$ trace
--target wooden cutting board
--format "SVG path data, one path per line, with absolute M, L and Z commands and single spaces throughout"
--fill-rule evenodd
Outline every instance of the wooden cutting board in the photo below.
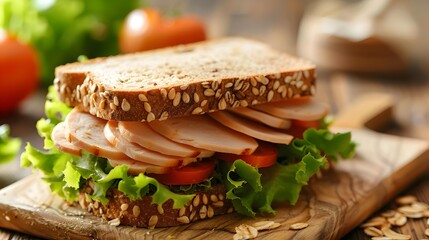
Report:
M 303 189 L 298 203 L 294 206 L 285 203 L 276 205 L 277 214 L 273 216 L 259 216 L 255 218 L 247 218 L 237 214 L 229 214 L 183 226 L 151 230 L 139 228 L 110 226 L 104 221 L 85 213 L 77 207 L 68 206 L 59 198 L 51 194 L 48 187 L 37 174 L 28 177 L 0 191 L 0 227 L 14 230 L 45 238 L 66 239 L 91 239 L 96 238 L 115 239 L 231 239 L 235 231 L 235 227 L 243 223 L 250 224 L 263 220 L 272 220 L 282 224 L 279 228 L 259 233 L 258 239 L 338 239 L 357 226 L 369 216 L 425 172 L 429 155 L 429 145 L 424 141 L 381 134 L 370 130 L 352 128 L 353 139 L 359 144 L 356 157 L 350 160 L 340 162 L 334 169 L 324 172 L 322 178 L 314 180 L 309 187 Z M 377 119 L 377 123 L 382 122 L 380 116 L 390 112 L 385 108 L 390 105 L 378 98 L 377 103 L 373 107 L 383 110 L 359 115 L 360 121 L 355 122 L 351 127 L 358 127 L 366 124 L 371 119 Z M 302 230 L 288 230 L 289 225 L 298 222 L 308 222 L 310 226 Z M 339 122 L 344 121 L 344 116 L 339 116 Z

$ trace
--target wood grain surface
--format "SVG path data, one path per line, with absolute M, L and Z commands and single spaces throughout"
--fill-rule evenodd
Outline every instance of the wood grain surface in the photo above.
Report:
M 69 206 L 57 197 L 51 194 L 47 185 L 40 180 L 40 176 L 32 175 L 0 191 L 0 227 L 14 230 L 45 238 L 63 239 L 67 238 L 78 239 L 114 239 L 166 239 L 170 238 L 181 239 L 231 239 L 237 225 L 244 223 L 251 224 L 259 221 L 268 219 L 281 223 L 281 228 L 259 233 L 258 239 L 336 239 L 344 235 L 358 225 L 418 177 L 426 171 L 425 164 L 426 158 L 429 157 L 428 144 L 424 141 L 386 135 L 377 133 L 367 130 L 353 130 L 353 139 L 359 143 L 357 155 L 354 159 L 341 162 L 332 170 L 324 172 L 322 178 L 313 180 L 309 187 L 304 188 L 298 203 L 294 206 L 287 204 L 280 204 L 276 205 L 277 214 L 273 216 L 260 216 L 254 219 L 244 217 L 238 214 L 229 214 L 183 226 L 170 228 L 163 228 L 152 230 L 127 227 L 116 227 L 108 225 L 105 221 L 86 214 L 76 207 Z M 300 231 L 288 230 L 289 225 L 298 222 L 309 222 L 309 227 Z

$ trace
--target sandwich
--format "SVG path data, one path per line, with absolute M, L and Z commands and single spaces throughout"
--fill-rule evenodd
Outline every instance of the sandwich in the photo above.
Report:
M 352 157 L 355 146 L 349 133 L 331 133 L 324 123 L 329 110 L 326 104 L 314 99 L 316 75 L 314 64 L 278 51 L 262 43 L 241 38 L 225 38 L 139 53 L 100 58 L 63 65 L 56 68 L 54 84 L 50 87 L 45 107 L 46 118 L 38 121 L 37 128 L 44 141 L 44 150 L 38 150 L 28 143 L 21 159 L 21 165 L 40 170 L 52 191 L 69 202 L 76 202 L 84 209 L 107 220 L 113 225 L 125 225 L 149 228 L 175 226 L 234 212 L 249 216 L 257 214 L 276 214 L 272 203 L 296 204 L 302 187 L 338 159 Z

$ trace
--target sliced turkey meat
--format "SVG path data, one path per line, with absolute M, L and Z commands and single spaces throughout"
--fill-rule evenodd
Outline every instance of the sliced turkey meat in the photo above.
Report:
M 253 109 L 246 107 L 241 107 L 239 108 L 234 108 L 230 110 L 232 112 L 239 115 L 252 120 L 260 122 L 266 125 L 271 127 L 283 129 L 287 129 L 290 128 L 291 124 L 289 120 L 281 118 L 268 114 L 264 112 Z
M 127 160 L 118 160 L 108 159 L 109 163 L 114 167 L 120 165 L 127 165 L 128 167 L 128 173 L 132 174 L 137 175 L 141 173 L 145 173 L 162 174 L 168 173 L 171 169 L 168 167 L 163 167 L 145 163 L 140 161 L 125 159 Z
M 65 139 L 70 139 L 70 142 L 77 147 L 87 151 L 94 155 L 112 159 L 129 159 L 126 155 L 111 144 L 105 137 L 103 133 L 106 122 L 105 120 L 96 117 L 90 114 L 73 109 L 67 116 L 65 121 L 67 134 Z
M 256 105 L 252 106 L 251 108 L 267 113 L 271 115 L 286 119 L 294 119 L 306 121 L 318 120 L 322 118 L 327 115 L 329 111 L 329 107 L 325 104 L 317 101 L 311 98 L 303 98 L 301 99 L 295 99 L 268 103 Z
M 74 145 L 66 139 L 66 127 L 64 122 L 61 122 L 56 125 L 53 130 L 51 135 L 51 139 L 53 140 L 54 145 L 58 150 L 71 154 L 79 156 L 81 156 L 82 150 Z
M 105 126 L 104 130 L 104 134 L 108 141 L 119 149 L 132 159 L 146 163 L 164 167 L 175 167 L 180 165 L 180 157 L 166 155 L 146 149 L 139 145 L 130 142 L 123 138 L 119 131 L 118 127 L 118 123 L 114 121 L 109 121 Z
M 254 152 L 258 146 L 258 144 L 255 139 L 238 132 L 229 129 L 209 117 L 205 115 L 199 115 L 197 116 L 191 116 L 179 118 L 172 118 L 162 121 L 153 121 L 149 123 L 149 126 L 156 131 L 166 137 L 176 142 L 192 146 L 197 148 L 210 150 L 211 151 L 238 154 L 250 154 Z
M 220 123 L 229 128 L 257 139 L 263 140 L 269 142 L 283 144 L 289 144 L 293 140 L 293 136 L 288 134 L 277 131 L 274 129 L 258 123 L 245 119 L 239 117 L 225 111 L 219 111 L 208 114 L 213 118 Z
M 130 142 L 135 143 L 143 147 L 153 151 L 168 155 L 183 157 L 192 157 L 194 158 L 200 155 L 204 150 L 198 149 L 191 146 L 178 143 L 171 140 L 167 138 L 155 131 L 145 122 L 119 122 L 118 127 L 121 134 L 124 138 Z M 203 153 L 204 156 L 210 156 L 214 153 L 208 150 L 208 153 Z

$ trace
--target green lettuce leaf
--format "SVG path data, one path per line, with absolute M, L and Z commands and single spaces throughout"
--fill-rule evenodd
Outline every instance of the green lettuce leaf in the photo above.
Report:
M 295 204 L 299 197 L 302 187 L 308 184 L 310 178 L 316 174 L 322 169 L 328 167 L 328 159 L 349 158 L 353 156 L 356 144 L 351 141 L 350 133 L 340 133 L 334 134 L 325 129 L 320 130 L 312 129 L 307 129 L 303 135 L 303 139 L 295 139 L 290 145 L 279 145 L 279 156 L 278 163 L 270 167 L 258 169 L 253 167 L 241 160 L 237 160 L 231 165 L 224 166 L 223 171 L 226 177 L 225 179 L 226 185 L 228 191 L 226 197 L 232 200 L 235 210 L 240 213 L 249 216 L 255 216 L 256 212 L 274 214 L 273 203 L 287 201 L 291 204 Z
M 9 137 L 10 131 L 10 129 L 8 125 L 4 124 L 0 126 L 0 164 L 8 162 L 12 160 L 16 157 L 19 152 L 21 145 L 21 140 L 18 138 L 11 138 Z

